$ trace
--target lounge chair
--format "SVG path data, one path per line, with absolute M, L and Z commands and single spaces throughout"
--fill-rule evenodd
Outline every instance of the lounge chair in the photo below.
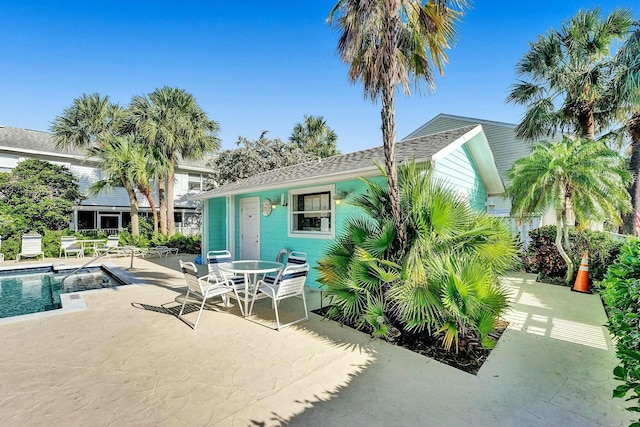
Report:
M 22 236 L 21 252 L 17 254 L 16 259 L 16 263 L 22 258 L 36 258 L 40 256 L 44 259 L 44 253 L 42 250 L 42 236 L 38 234 L 28 234 Z
M 95 256 L 101 255 L 105 255 L 109 256 L 109 254 L 114 253 L 118 250 L 119 246 L 119 235 L 110 235 L 107 239 L 106 245 L 102 246 L 97 246 L 94 250 Z
M 84 256 L 84 251 L 83 247 L 78 244 L 76 237 L 72 236 L 61 236 L 61 242 L 59 254 L 59 257 L 62 257 L 63 252 L 66 259 L 68 254 L 74 254 L 78 257 Z
M 177 255 L 178 253 L 178 248 L 171 248 L 167 246 L 163 245 L 159 245 L 159 246 L 152 247 L 147 250 L 146 254 L 149 255 L 156 255 L 161 258 L 167 258 L 169 254 L 173 255 Z
M 178 317 L 190 326 L 195 330 L 199 322 L 206 299 L 220 296 L 227 307 L 229 306 L 227 294 L 234 293 L 237 301 L 238 295 L 236 290 L 232 283 L 224 280 L 219 280 L 216 276 L 212 274 L 200 277 L 197 272 L 195 264 L 191 262 L 185 262 L 179 260 L 180 266 L 185 278 L 187 286 L 187 291 Z M 184 309 L 191 292 L 199 296 L 202 300 L 196 321 L 192 323 L 185 319 L 183 316 Z M 241 304 L 238 304 L 243 315 L 244 313 Z
M 258 294 L 262 294 L 272 299 L 276 319 L 277 331 L 285 327 L 308 319 L 308 312 L 304 290 L 304 287 L 309 270 L 309 264 L 293 265 L 288 266 L 274 279 L 268 276 L 258 282 L 252 301 L 251 306 L 248 312 L 252 313 L 254 303 Z M 281 300 L 297 296 L 302 296 L 305 315 L 304 317 L 293 321 L 283 325 L 280 324 L 278 305 Z

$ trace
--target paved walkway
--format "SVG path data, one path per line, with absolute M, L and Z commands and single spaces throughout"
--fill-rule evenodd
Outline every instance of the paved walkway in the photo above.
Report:
M 284 425 L 317 426 L 626 426 L 631 415 L 617 406 L 625 402 L 609 398 L 616 384 L 611 378 L 615 360 L 613 348 L 603 325 L 605 318 L 598 296 L 573 293 L 566 288 L 536 283 L 531 275 L 515 274 L 504 279 L 515 301 L 507 319 L 512 323 L 476 377 L 401 348 L 395 347 L 311 314 L 311 320 L 277 332 L 268 328 L 274 315 L 268 301 L 259 301 L 253 323 L 240 317 L 237 308 L 215 307 L 204 312 L 196 332 L 174 317 L 183 289 L 181 275 L 175 270 L 179 256 L 161 260 L 136 260 L 132 272 L 149 284 L 83 294 L 87 310 L 0 325 L 0 425 L 54 425 L 269 426 Z M 301 300 L 283 301 L 283 310 L 300 314 Z M 311 293 L 312 304 L 318 306 L 318 293 Z M 128 259 L 114 260 L 128 268 Z

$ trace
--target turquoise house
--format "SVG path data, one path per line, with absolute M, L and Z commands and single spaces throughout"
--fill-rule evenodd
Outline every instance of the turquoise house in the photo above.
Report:
M 384 162 L 383 147 L 369 149 L 269 171 L 201 193 L 193 199 L 203 200 L 203 216 L 202 245 L 203 255 L 210 250 L 228 249 L 236 259 L 262 259 L 273 260 L 281 248 L 305 252 L 309 263 L 313 267 L 326 248 L 339 234 L 347 217 L 362 214 L 359 209 L 349 204 L 349 199 L 366 189 L 359 177 L 383 180 L 374 162 Z M 437 176 L 447 181 L 475 209 L 485 211 L 487 198 L 506 192 L 481 125 L 473 125 L 434 134 L 404 140 L 397 143 L 395 147 L 397 163 L 413 158 L 418 162 L 431 162 Z M 312 267 L 307 285 L 318 288 L 317 273 Z

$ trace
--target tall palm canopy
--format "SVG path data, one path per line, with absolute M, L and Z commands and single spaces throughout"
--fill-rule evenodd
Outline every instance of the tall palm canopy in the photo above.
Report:
M 529 51 L 516 66 L 516 72 L 522 79 L 513 86 L 506 102 L 527 106 L 522 122 L 516 127 L 516 132 L 519 137 L 532 141 L 550 137 L 557 132 L 566 132 L 591 139 L 608 124 L 598 113 L 602 109 L 599 105 L 605 96 L 607 84 L 611 76 L 609 62 L 613 42 L 624 39 L 633 21 L 631 11 L 623 9 L 615 9 L 610 15 L 603 19 L 598 8 L 587 11 L 579 11 L 576 16 L 564 23 L 560 30 L 553 29 L 530 45 Z
M 557 230 L 556 243 L 558 250 L 568 266 L 567 279 L 572 279 L 573 264 L 561 242 L 563 232 L 566 246 L 568 243 L 568 212 L 572 211 L 581 224 L 599 220 L 619 221 L 621 212 L 630 210 L 629 196 L 626 187 L 631 178 L 620 155 L 597 141 L 586 139 L 572 139 L 565 137 L 560 143 L 539 143 L 535 145 L 530 155 L 515 161 L 508 173 L 510 184 L 507 191 L 512 199 L 512 214 L 519 217 L 546 212 L 550 208 L 555 209 Z
M 402 214 L 399 202 L 398 187 L 394 147 L 395 142 L 394 93 L 396 86 L 402 86 L 406 94 L 410 93 L 411 79 L 418 88 L 421 82 L 425 82 L 430 90 L 436 85 L 432 65 L 441 73 L 447 60 L 446 52 L 455 36 L 455 25 L 461 17 L 465 1 L 430 0 L 424 3 L 418 0 L 340 0 L 331 11 L 328 21 L 340 31 L 338 51 L 343 61 L 349 64 L 349 76 L 353 83 L 362 81 L 365 96 L 375 101 L 380 95 L 382 103 L 382 131 L 386 173 L 391 197 L 390 201 L 394 218 L 398 224 L 402 224 Z M 405 241 L 405 233 L 402 227 L 399 231 L 400 240 Z
M 618 51 L 612 62 L 612 67 L 614 75 L 608 94 L 608 98 L 602 108 L 608 111 L 614 121 L 624 123 L 631 142 L 630 147 L 631 154 L 629 164 L 629 168 L 635 179 L 629 191 L 632 199 L 632 204 L 634 211 L 640 210 L 640 185 L 638 177 L 640 177 L 640 21 L 635 23 L 635 28 Z M 634 228 L 634 214 L 625 218 L 625 228 L 628 233 Z
M 218 123 L 210 119 L 191 94 L 182 89 L 165 86 L 154 91 L 147 96 L 135 96 L 131 102 L 127 119 L 127 129 L 133 132 L 150 146 L 155 148 L 166 160 L 167 170 L 166 176 L 160 180 L 160 211 L 162 216 L 166 206 L 166 216 L 160 218 L 161 228 L 166 227 L 167 235 L 172 235 L 175 231 L 173 202 L 174 194 L 174 177 L 175 167 L 179 158 L 194 160 L 202 159 L 207 153 L 211 153 L 219 149 L 220 142 L 217 136 L 219 129 Z
M 80 147 L 88 147 L 95 143 L 102 144 L 104 139 L 113 134 L 118 134 L 124 114 L 124 110 L 119 105 L 111 103 L 108 96 L 102 96 L 94 92 L 93 94 L 85 94 L 74 100 L 72 105 L 66 108 L 61 115 L 56 117 L 52 125 L 52 130 L 57 146 L 64 148 L 69 146 Z
M 289 140 L 297 145 L 303 152 L 308 153 L 316 157 L 328 157 L 340 154 L 336 147 L 337 135 L 332 129 L 328 127 L 326 121 L 320 116 L 306 116 L 305 114 L 303 123 L 298 123 L 295 125 Z

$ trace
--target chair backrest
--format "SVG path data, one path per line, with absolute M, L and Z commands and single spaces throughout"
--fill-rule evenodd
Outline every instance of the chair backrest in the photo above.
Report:
M 306 280 L 309 270 L 309 264 L 305 264 L 301 265 L 293 265 L 285 267 L 280 274 L 277 283 L 276 299 L 280 299 L 301 294 L 303 291 Z
M 77 238 L 73 236 L 62 236 L 61 239 L 61 247 L 63 250 L 72 249 L 80 249 L 80 247 L 77 243 Z
M 21 254 L 38 254 L 42 252 L 42 236 L 38 234 L 33 234 L 29 235 L 22 235 Z
M 119 235 L 109 235 L 107 239 L 106 247 L 118 247 L 119 245 Z
M 303 252 L 295 251 L 293 251 L 289 253 L 287 262 L 287 266 L 294 265 L 302 265 L 306 263 L 307 259 L 307 254 Z
M 207 251 L 207 260 L 208 272 L 215 275 L 218 280 L 225 280 L 225 275 L 218 269 L 218 265 L 222 263 L 231 262 L 232 258 L 231 253 L 227 250 L 218 250 L 214 251 Z
M 184 262 L 181 260 L 179 260 L 180 266 L 185 278 L 186 283 L 189 289 L 193 291 L 197 292 L 203 295 L 204 293 L 195 264 L 191 262 Z
M 285 258 L 288 257 L 289 253 L 288 249 L 282 248 L 278 253 L 275 259 L 276 262 L 280 262 L 283 263 L 285 262 Z

